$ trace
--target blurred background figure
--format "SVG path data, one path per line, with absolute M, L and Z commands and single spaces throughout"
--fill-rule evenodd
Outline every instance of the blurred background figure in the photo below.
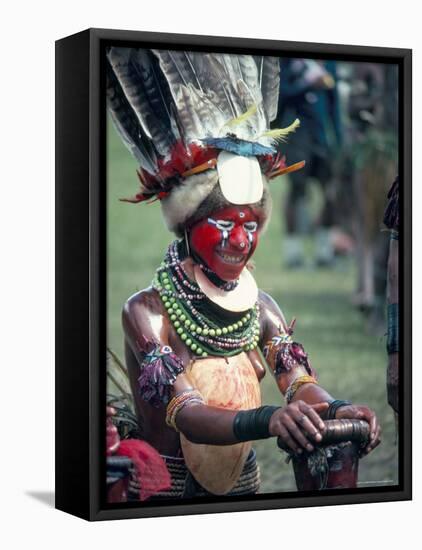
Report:
M 398 77 L 396 65 L 282 58 L 279 109 L 276 126 L 287 127 L 296 118 L 300 119 L 301 125 L 280 148 L 290 164 L 303 160 L 307 163 L 302 170 L 289 175 L 289 187 L 283 202 L 282 220 L 285 226 L 282 253 L 285 268 L 300 268 L 310 262 L 317 267 L 333 267 L 336 256 L 355 254 L 356 288 L 352 303 L 368 318 L 367 329 L 378 335 L 384 335 L 386 277 L 389 239 L 382 229 L 382 219 L 389 182 L 393 181 L 397 171 L 398 131 Z M 309 248 L 309 235 L 314 243 Z M 353 269 L 353 264 L 348 264 L 348 269 Z
M 312 233 L 315 241 L 315 263 L 319 266 L 331 266 L 334 259 L 333 241 L 330 230 L 334 222 L 333 187 L 333 160 L 342 143 L 342 130 L 337 85 L 336 62 L 301 59 L 285 59 L 281 58 L 281 82 L 278 118 L 275 122 L 275 127 L 286 127 L 296 118 L 300 119 L 301 125 L 297 132 L 289 137 L 288 143 L 282 145 L 282 151 L 287 157 L 289 164 L 305 160 L 306 164 L 302 170 L 291 174 L 289 188 L 285 203 L 284 215 L 286 230 L 283 246 L 283 258 L 286 267 L 293 268 L 305 265 L 305 236 Z M 309 204 L 309 186 L 312 180 L 320 186 L 322 191 L 321 209 L 314 220 L 311 219 Z
M 342 221 L 343 228 L 352 235 L 356 246 L 357 284 L 353 302 L 368 318 L 368 326 L 371 331 L 381 335 L 384 331 L 386 276 L 389 238 L 382 228 L 382 223 L 386 192 L 397 171 L 398 129 L 397 97 L 398 89 L 398 79 L 396 67 L 389 65 L 366 63 L 343 63 L 339 69 L 340 80 L 339 85 L 342 109 L 341 110 L 345 137 L 341 155 L 340 172 L 337 179 L 337 212 Z

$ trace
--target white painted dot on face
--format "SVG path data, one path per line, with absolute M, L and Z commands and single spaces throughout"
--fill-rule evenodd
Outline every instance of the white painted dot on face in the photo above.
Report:
M 241 218 L 244 218 L 245 217 L 245 213 L 241 211 L 239 214 L 240 219 Z

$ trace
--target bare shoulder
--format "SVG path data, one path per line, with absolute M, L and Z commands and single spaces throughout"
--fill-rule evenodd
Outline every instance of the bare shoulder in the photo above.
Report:
M 278 316 L 282 318 L 285 323 L 285 319 L 283 313 L 278 303 L 267 293 L 262 290 L 259 290 L 258 297 L 258 301 L 262 311 L 269 311 Z
M 262 330 L 266 333 L 278 333 L 286 329 L 286 321 L 281 309 L 277 303 L 270 295 L 259 289 L 258 299 L 261 315 Z
M 128 298 L 123 307 L 123 317 L 131 318 L 135 318 L 140 315 L 163 313 L 163 308 L 161 300 L 157 291 L 151 287 L 139 291 Z
M 125 335 L 130 343 L 141 342 L 145 339 L 152 340 L 163 337 L 163 328 L 166 324 L 165 319 L 165 311 L 158 293 L 155 289 L 149 287 L 134 294 L 125 302 L 122 312 L 122 322 Z

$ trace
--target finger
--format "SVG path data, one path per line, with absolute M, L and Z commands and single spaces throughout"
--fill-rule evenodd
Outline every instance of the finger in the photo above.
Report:
M 315 404 L 309 405 L 315 412 L 319 414 L 323 413 L 327 411 L 329 407 L 329 404 L 326 402 L 321 402 Z
M 372 413 L 370 418 L 370 422 L 371 438 L 374 439 L 375 437 L 375 433 L 377 429 L 378 423 L 376 415 L 373 413 Z
M 316 413 L 310 407 L 305 404 L 299 406 L 297 411 L 292 412 L 295 422 L 309 435 L 318 442 L 322 440 L 322 436 L 319 430 L 320 423 L 321 421 Z M 311 416 L 312 412 L 315 417 Z M 324 426 L 322 422 L 322 426 Z
M 113 424 L 111 424 L 106 427 L 106 431 L 107 435 L 111 434 L 112 435 L 117 433 L 118 431 L 117 427 Z
M 307 415 L 318 430 L 323 431 L 325 430 L 325 425 L 324 423 L 313 407 L 305 403 L 299 405 L 300 409 L 307 414 Z
M 381 434 L 379 433 L 375 440 L 375 441 L 372 448 L 375 449 L 381 442 Z
M 319 403 L 310 404 L 308 405 L 318 412 L 327 410 L 329 407 L 329 403 L 327 402 L 317 402 Z
M 287 429 L 280 423 L 278 423 L 277 426 L 278 435 L 280 436 L 283 441 L 294 453 L 298 453 L 298 454 L 302 453 L 302 449 L 298 446 L 291 436 Z
M 377 425 L 375 433 L 373 438 L 365 449 L 366 453 L 368 453 L 375 449 L 380 443 L 381 441 L 381 429 L 379 425 Z
M 114 407 L 108 406 L 106 408 L 106 413 L 108 416 L 115 415 L 116 413 L 116 409 Z
M 292 417 L 286 415 L 285 419 L 283 419 L 284 425 L 287 429 L 296 442 L 304 449 L 305 449 L 309 452 L 313 451 L 314 447 L 313 446 L 303 433 Z
M 375 439 L 376 432 L 377 430 L 378 422 L 375 414 L 370 411 L 365 411 L 359 410 L 358 415 L 357 413 L 356 417 L 363 419 L 368 422 L 370 430 L 370 445 Z
M 115 452 L 119 447 L 120 443 L 121 442 L 117 441 L 111 445 L 109 445 L 107 451 L 111 454 Z

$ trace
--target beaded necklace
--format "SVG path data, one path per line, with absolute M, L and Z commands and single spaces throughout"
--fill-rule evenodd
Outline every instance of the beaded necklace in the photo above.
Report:
M 197 356 L 232 356 L 255 349 L 258 345 L 260 328 L 259 323 L 259 307 L 257 302 L 249 311 L 239 313 L 229 312 L 212 303 L 201 290 L 198 285 L 189 278 L 181 263 L 179 255 L 179 241 L 174 241 L 170 246 L 162 263 L 156 272 L 152 285 L 158 292 L 171 322 L 177 333 L 188 348 Z M 228 324 L 222 325 L 221 318 L 231 317 Z

